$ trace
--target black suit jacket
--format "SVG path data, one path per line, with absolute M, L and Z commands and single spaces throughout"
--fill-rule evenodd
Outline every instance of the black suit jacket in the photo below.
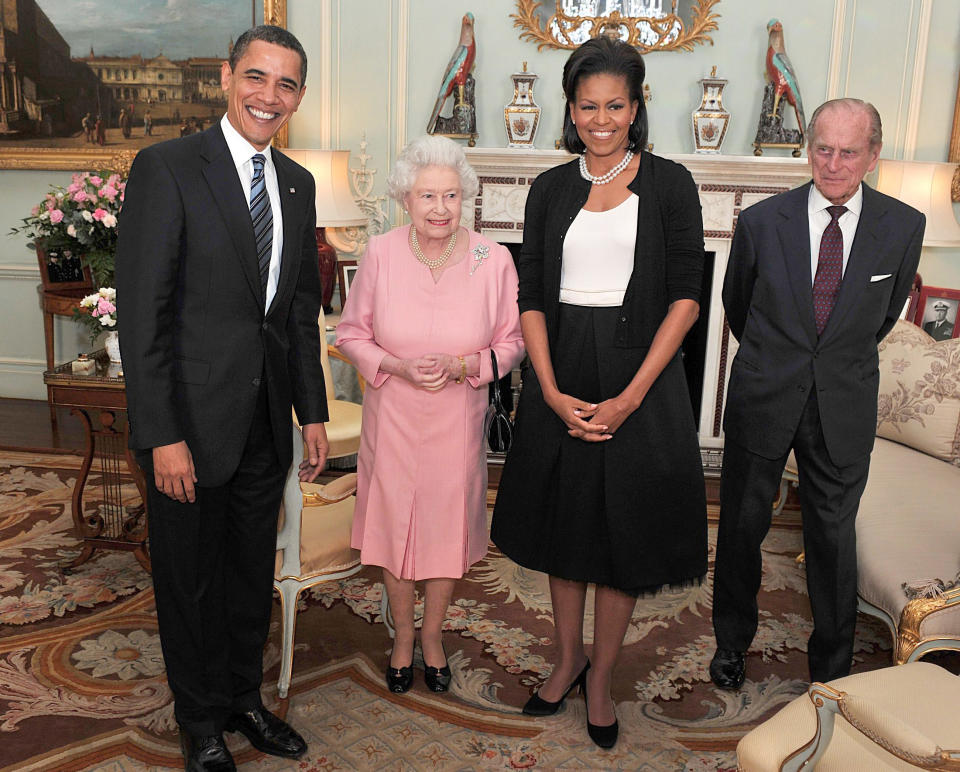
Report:
M 133 449 L 143 451 L 185 439 L 192 453 L 200 486 L 222 485 L 236 470 L 251 422 L 262 378 L 266 378 L 270 417 L 278 455 L 284 468 L 292 461 L 291 403 L 301 424 L 328 420 L 317 321 L 321 303 L 315 235 L 314 182 L 309 172 L 271 148 L 280 190 L 283 227 L 283 245 L 278 290 L 265 316 L 251 220 L 239 176 L 218 122 L 207 131 L 150 146 L 139 152 L 132 167 L 120 216 L 116 275 L 120 335 Z
M 742 212 L 735 231 L 723 287 L 723 302 L 730 328 L 740 345 L 731 369 L 724 420 L 725 436 L 760 456 L 773 459 L 788 453 L 811 389 L 816 388 L 825 443 L 833 463 L 844 466 L 873 450 L 879 380 L 877 346 L 899 317 L 918 266 L 926 218 L 916 210 L 863 184 L 863 207 L 843 280 L 828 325 L 818 339 L 813 313 L 810 240 L 807 210 L 810 183 L 758 203 Z

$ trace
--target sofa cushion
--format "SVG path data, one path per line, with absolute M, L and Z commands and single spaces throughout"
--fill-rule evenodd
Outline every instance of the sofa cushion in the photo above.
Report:
M 878 403 L 877 436 L 900 443 L 960 467 L 960 339 L 936 342 L 920 328 L 901 319 L 878 347 L 880 377 Z
M 867 486 L 861 499 L 856 522 L 859 596 L 897 620 L 909 599 L 902 586 L 904 582 L 939 579 L 945 582 L 951 581 L 960 569 L 960 527 L 956 503 L 960 490 L 960 469 L 896 443 L 878 437 L 872 454 Z M 960 631 L 960 605 L 931 614 L 922 621 L 920 631 L 924 637 L 940 635 L 956 636 Z

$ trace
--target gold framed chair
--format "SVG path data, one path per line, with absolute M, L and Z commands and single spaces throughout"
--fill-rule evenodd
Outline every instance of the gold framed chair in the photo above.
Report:
M 351 472 L 323 485 L 299 482 L 298 470 L 304 458 L 304 442 L 299 425 L 295 419 L 293 431 L 294 457 L 286 478 L 278 529 L 274 587 L 280 596 L 282 621 L 282 648 L 278 692 L 281 699 L 287 696 L 291 679 L 298 596 L 304 591 L 318 584 L 348 577 L 361 569 L 359 552 L 350 547 L 357 475 Z M 330 448 L 328 459 L 354 455 L 359 451 L 362 409 L 360 405 L 335 398 L 329 356 L 350 362 L 333 347 L 323 344 L 321 357 L 323 366 L 329 413 L 326 430 Z M 325 340 L 325 320 L 321 311 L 319 322 L 321 340 Z

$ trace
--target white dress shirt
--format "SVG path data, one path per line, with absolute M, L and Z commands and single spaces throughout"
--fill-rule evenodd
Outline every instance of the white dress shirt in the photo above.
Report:
M 270 201 L 273 219 L 273 234 L 270 264 L 267 280 L 265 310 L 269 309 L 277 290 L 283 242 L 282 211 L 277 177 L 270 146 L 260 152 L 240 135 L 224 115 L 221 121 L 221 127 L 240 180 L 248 207 L 254 170 L 252 161 L 253 155 L 260 154 L 265 158 L 264 167 L 265 185 Z
M 831 221 L 831 216 L 826 210 L 832 203 L 821 194 L 814 183 L 810 188 L 808 199 L 808 213 L 811 259 L 811 283 L 815 280 L 819 258 L 820 244 L 824 231 Z M 862 182 L 852 197 L 844 205 L 847 209 L 838 220 L 843 240 L 843 258 L 842 271 L 844 276 L 862 209 L 863 197 Z

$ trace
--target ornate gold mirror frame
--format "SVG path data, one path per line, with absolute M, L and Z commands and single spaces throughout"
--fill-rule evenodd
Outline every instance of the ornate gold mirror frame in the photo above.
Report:
M 710 10 L 721 0 L 689 0 L 689 19 L 685 20 L 682 13 L 678 13 L 679 0 L 623 0 L 618 5 L 627 9 L 670 5 L 670 11 L 660 16 L 639 16 L 627 15 L 615 10 L 603 15 L 590 15 L 598 10 L 599 3 L 580 2 L 580 11 L 572 10 L 577 3 L 573 0 L 555 0 L 555 14 L 548 16 L 548 0 L 517 0 L 517 14 L 511 14 L 515 27 L 521 28 L 520 38 L 537 43 L 539 51 L 544 48 L 573 49 L 590 37 L 606 34 L 622 39 L 643 53 L 671 50 L 692 50 L 695 44 L 714 43 L 707 33 L 717 29 L 719 15 Z
M 0 169 L 89 171 L 99 169 L 128 170 L 137 151 L 133 150 L 110 151 L 81 148 L 47 148 L 26 146 L 0 148 Z M 263 0 L 264 12 L 264 23 L 286 27 L 287 11 L 287 0 Z M 273 140 L 276 147 L 286 147 L 288 135 L 285 125 Z

